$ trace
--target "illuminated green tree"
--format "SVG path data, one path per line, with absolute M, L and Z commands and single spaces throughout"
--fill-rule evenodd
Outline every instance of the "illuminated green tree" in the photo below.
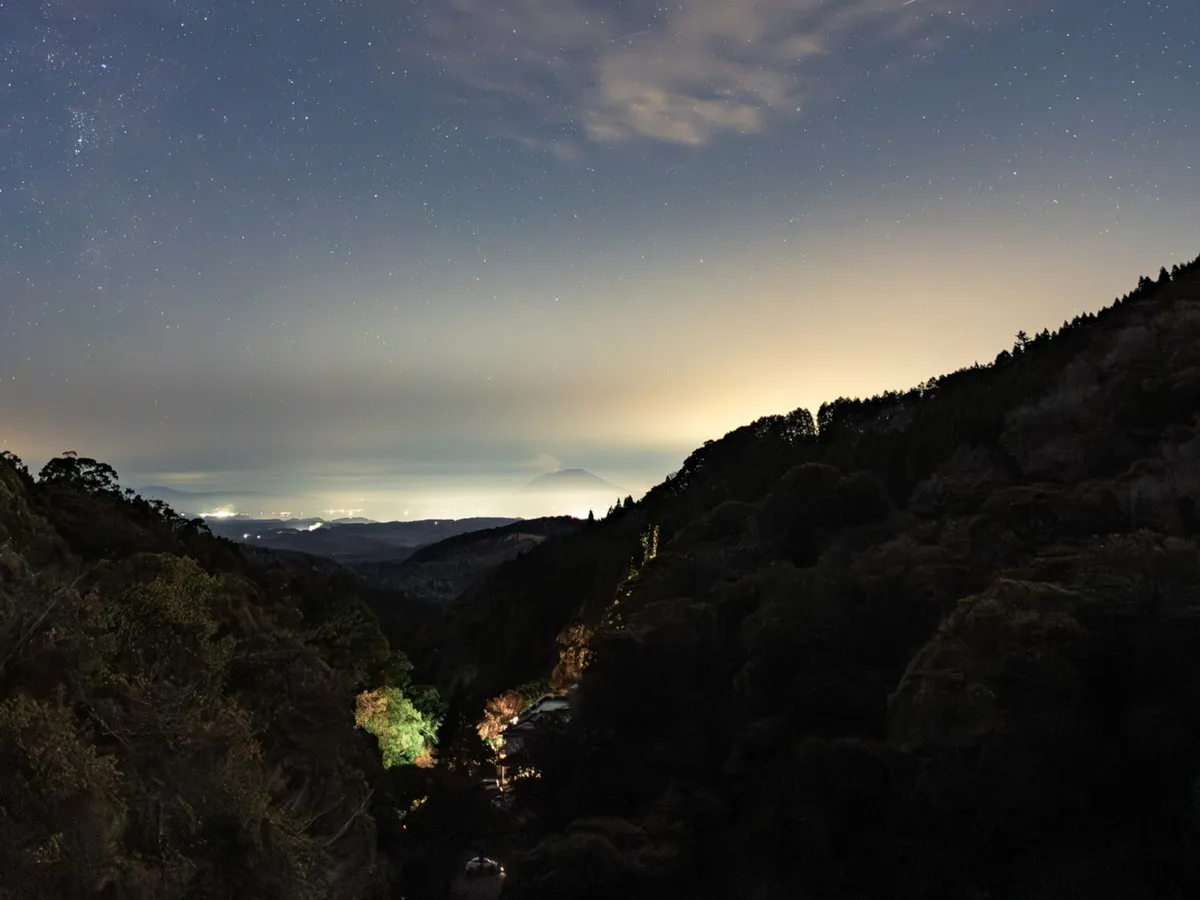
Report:
M 356 724 L 377 738 L 385 768 L 413 764 L 429 750 L 435 740 L 439 723 L 435 717 L 420 711 L 397 687 L 386 687 L 364 692 L 357 699 L 355 718 Z

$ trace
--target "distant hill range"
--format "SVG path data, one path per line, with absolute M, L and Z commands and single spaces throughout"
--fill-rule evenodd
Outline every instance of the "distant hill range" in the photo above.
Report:
M 217 535 L 255 546 L 322 556 L 350 565 L 365 563 L 403 560 L 420 547 L 462 534 L 509 525 L 519 521 L 513 518 L 493 518 L 480 517 L 455 520 L 447 519 L 387 523 L 313 519 L 279 521 L 239 518 L 206 520 L 210 530 Z
M 591 508 L 599 517 L 622 497 L 622 488 L 584 469 L 575 468 L 539 475 L 516 494 L 515 516 L 380 522 L 360 517 L 335 517 L 320 514 L 333 504 L 318 497 L 251 491 L 188 491 L 162 486 L 146 486 L 137 491 L 145 498 L 163 500 L 180 514 L 204 517 L 213 534 L 259 549 L 322 557 L 353 568 L 373 582 L 404 590 L 412 595 L 440 601 L 451 600 L 482 574 L 536 546 L 548 537 L 576 531 Z M 540 516 L 547 508 L 559 515 Z M 237 513 L 226 517 L 212 514 L 217 512 Z
M 487 518 L 385 523 L 344 523 L 339 521 L 295 520 L 284 523 L 277 520 L 211 519 L 208 524 L 212 533 L 241 543 L 254 558 L 296 562 L 323 572 L 351 571 L 376 587 L 401 591 L 415 600 L 446 604 L 493 569 L 540 545 L 548 538 L 571 534 L 586 526 L 582 520 L 568 516 L 523 520 Z
M 583 521 L 568 515 L 518 521 L 510 524 L 462 533 L 419 548 L 405 558 L 355 564 L 354 570 L 371 583 L 390 589 L 398 589 L 411 596 L 440 603 L 447 603 L 458 597 L 470 586 L 495 568 L 535 548 L 549 538 L 572 534 L 584 527 Z

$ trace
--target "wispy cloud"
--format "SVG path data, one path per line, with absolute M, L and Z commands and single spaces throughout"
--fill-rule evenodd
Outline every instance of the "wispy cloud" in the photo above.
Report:
M 893 62 L 927 53 L 978 14 L 994 13 L 990 0 L 924 0 L 906 4 L 899 0 L 685 0 L 633 13 L 593 0 L 452 0 L 429 17 L 427 54 L 444 73 L 478 88 L 526 103 L 538 117 L 538 137 L 523 137 L 525 144 L 555 151 L 575 146 L 559 137 L 545 138 L 546 131 L 574 132 L 592 141 L 615 142 L 639 138 L 684 145 L 703 145 L 721 133 L 756 134 L 776 119 L 801 114 L 815 97 L 832 88 L 829 80 L 841 56 L 866 45 L 881 48 Z
M 553 472 L 561 470 L 563 467 L 561 460 L 554 456 L 544 452 L 542 452 L 531 458 L 523 461 L 520 464 L 521 468 L 535 470 L 541 472 Z
M 543 137 L 527 134 L 510 127 L 501 127 L 498 131 L 498 137 L 510 140 L 530 150 L 549 154 L 564 163 L 577 163 L 583 158 L 583 148 L 580 142 L 568 136 Z

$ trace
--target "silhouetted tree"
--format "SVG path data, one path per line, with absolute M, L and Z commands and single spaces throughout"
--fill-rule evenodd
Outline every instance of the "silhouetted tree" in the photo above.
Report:
M 79 457 L 75 451 L 65 451 L 62 456 L 51 460 L 43 467 L 38 476 L 39 482 L 50 484 L 62 484 L 81 489 L 87 493 L 104 494 L 120 497 L 120 490 L 116 471 L 110 466 L 87 457 Z
M 34 482 L 28 468 L 21 459 L 15 454 L 6 450 L 0 453 L 0 465 L 7 465 L 13 469 L 22 482 L 29 486 Z

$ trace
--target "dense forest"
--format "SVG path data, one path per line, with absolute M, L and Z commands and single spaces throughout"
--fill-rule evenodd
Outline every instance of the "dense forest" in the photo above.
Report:
M 443 707 L 434 689 L 413 684 L 409 658 L 391 646 L 363 598 L 415 613 L 413 603 L 310 567 L 250 559 L 234 544 L 209 534 L 202 521 L 183 519 L 164 504 L 121 490 L 111 467 L 71 453 L 50 461 L 34 479 L 16 456 L 6 453 L 0 460 L 0 891 L 5 898 L 386 898 L 398 875 L 394 861 L 380 853 L 380 821 L 394 821 L 403 809 L 387 787 L 383 765 L 426 763 Z
M 1200 888 L 1200 260 L 1161 273 L 1103 310 L 1017 341 L 990 363 L 934 378 L 910 390 L 767 417 L 707 443 L 641 500 L 624 499 L 599 520 L 560 531 L 474 580 L 452 604 L 431 604 L 338 568 L 243 550 L 166 507 L 123 490 L 106 464 L 67 453 L 33 475 L 10 453 L 0 460 L 0 897 L 444 898 L 465 851 L 494 854 L 506 864 L 505 898 L 909 898 L 1194 897 Z M 511 809 L 496 809 L 475 786 L 489 772 L 502 724 L 543 693 L 573 691 L 570 719 L 546 721 L 528 742 Z
M 507 688 L 548 676 L 553 688 L 578 683 L 571 721 L 544 727 L 523 761 L 541 776 L 516 783 L 517 813 L 491 844 L 511 868 L 504 895 L 519 898 L 706 897 L 1183 897 L 1200 889 L 1200 287 L 1200 260 L 1148 278 L 1106 309 L 1032 336 L 1022 333 L 994 361 L 930 380 L 906 392 L 826 403 L 814 419 L 805 410 L 761 419 L 706 444 L 638 503 L 622 503 L 598 524 L 511 562 L 463 597 L 444 633 L 455 636 L 458 656 L 445 661 L 441 682 L 489 708 L 522 706 Z

